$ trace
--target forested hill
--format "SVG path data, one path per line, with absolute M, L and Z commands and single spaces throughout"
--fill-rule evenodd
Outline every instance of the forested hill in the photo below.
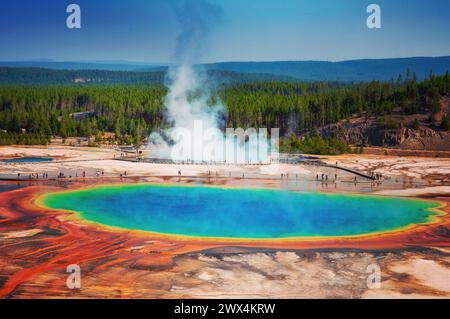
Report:
M 435 75 L 443 75 L 450 67 L 450 56 L 443 57 L 417 57 L 407 58 L 354 60 L 337 62 L 317 61 L 243 62 L 230 62 L 207 64 L 201 66 L 206 69 L 224 72 L 235 75 L 239 73 L 241 78 L 248 81 L 255 77 L 260 77 L 263 73 L 267 79 L 269 75 L 277 78 L 282 77 L 305 81 L 334 81 L 357 82 L 366 82 L 374 80 L 388 81 L 397 78 L 400 73 L 405 77 L 408 69 L 411 73 L 415 72 L 418 80 L 428 79 L 431 70 Z M 38 61 L 0 62 L 0 68 L 12 67 L 22 71 L 28 68 L 35 68 L 55 70 L 68 70 L 79 77 L 89 77 L 84 70 L 102 70 L 112 77 L 110 84 L 122 77 L 121 83 L 133 83 L 138 79 L 150 83 L 153 76 L 160 77 L 160 73 L 167 71 L 167 65 L 161 64 L 154 64 L 136 63 L 124 61 L 98 62 L 72 62 Z M 68 72 L 59 73 L 58 76 L 70 76 Z M 108 71 L 124 71 L 124 73 L 112 73 Z M 77 73 L 72 71 L 81 71 L 81 76 Z M 128 74 L 133 72 L 138 72 L 138 74 Z M 96 75 L 103 74 L 99 71 Z
M 103 84 L 107 85 L 116 84 L 122 84 L 126 85 L 137 84 L 163 84 L 165 80 L 165 72 L 161 71 L 143 72 L 119 71 L 97 70 L 60 70 L 40 68 L 24 68 L 0 67 L 0 85 L 70 85 Z M 208 70 L 209 79 L 218 84 L 228 84 L 247 83 L 259 81 L 294 81 L 294 79 L 287 76 L 279 76 L 268 74 L 256 74 L 258 73 L 244 74 L 235 72 L 219 70 Z
M 437 75 L 441 75 L 450 69 L 450 56 L 445 57 L 429 57 L 386 59 L 355 60 L 338 62 L 314 61 L 293 61 L 271 62 L 232 62 L 212 64 L 206 66 L 210 69 L 224 70 L 245 73 L 265 73 L 289 76 L 298 79 L 308 81 L 328 81 L 363 82 L 377 80 L 388 81 L 395 78 L 400 74 L 405 75 L 408 69 L 412 72 L 415 72 L 419 81 L 429 77 L 430 71 Z
M 134 63 L 126 61 L 106 61 L 100 62 L 90 61 L 92 62 L 68 61 L 64 62 L 48 60 L 33 60 L 29 61 L 0 61 L 0 67 L 25 68 L 35 68 L 59 70 L 94 70 L 117 71 L 145 71 L 145 69 L 151 69 L 152 72 L 161 71 L 165 70 L 167 65 L 165 64 L 153 63 Z

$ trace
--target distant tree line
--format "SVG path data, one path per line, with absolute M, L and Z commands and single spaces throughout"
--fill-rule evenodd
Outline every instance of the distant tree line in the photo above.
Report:
M 99 85 L 103 84 L 107 85 L 116 84 L 164 84 L 165 72 L 142 72 L 120 71 L 94 70 L 57 70 L 41 68 L 22 68 L 0 67 L 0 84 L 40 85 L 77 84 L 94 84 Z
M 32 134 L 12 133 L 8 133 L 0 132 L 0 145 L 47 145 L 50 141 L 50 137 L 45 135 L 39 134 Z
M 23 68 L 9 67 L 0 67 L 0 85 L 29 85 L 36 86 L 59 85 L 84 86 L 95 85 L 141 85 L 145 84 L 150 85 L 157 84 L 162 86 L 165 82 L 167 70 L 153 71 L 120 71 L 98 70 L 61 70 L 27 67 Z M 208 78 L 219 85 L 228 84 L 248 83 L 258 81 L 298 81 L 288 76 L 283 76 L 267 74 L 251 73 L 244 73 L 222 70 L 206 70 Z
M 347 153 L 351 153 L 352 151 L 351 147 L 344 141 L 334 138 L 327 140 L 323 139 L 320 135 L 316 134 L 315 135 L 307 136 L 303 139 L 295 135 L 293 135 L 289 138 L 282 139 L 280 145 L 280 151 L 290 153 L 300 152 L 308 154 L 325 155 L 335 155 Z

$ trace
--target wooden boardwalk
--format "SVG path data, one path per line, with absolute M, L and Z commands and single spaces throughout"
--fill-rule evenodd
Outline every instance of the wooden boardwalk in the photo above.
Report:
M 319 166 L 321 166 L 329 168 L 337 169 L 345 171 L 361 177 L 372 180 L 377 180 L 375 176 L 369 175 L 366 173 L 365 173 L 348 168 L 340 166 L 325 164 L 323 164 Z

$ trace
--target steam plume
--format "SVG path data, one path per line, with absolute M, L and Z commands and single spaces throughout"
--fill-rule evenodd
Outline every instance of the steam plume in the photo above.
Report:
M 207 80 L 207 73 L 202 71 L 200 67 L 193 64 L 200 62 L 204 53 L 208 48 L 208 37 L 221 18 L 221 8 L 204 0 L 174 0 L 170 3 L 176 18 L 183 30 L 177 40 L 175 56 L 178 64 L 170 68 L 167 74 L 166 83 L 168 87 L 168 93 L 165 99 L 165 105 L 168 119 L 173 127 L 162 134 L 152 133 L 150 137 L 150 147 L 158 147 L 160 156 L 178 161 L 193 160 L 191 161 L 245 162 L 245 158 L 230 157 L 231 151 L 235 152 L 235 138 L 225 138 L 221 130 L 220 120 L 225 111 L 223 104 L 218 98 L 211 99 L 211 90 Z M 254 154 L 249 159 L 258 160 L 258 148 L 267 147 L 267 143 L 260 145 L 256 142 L 248 143 L 241 139 L 238 143 L 237 148 Z

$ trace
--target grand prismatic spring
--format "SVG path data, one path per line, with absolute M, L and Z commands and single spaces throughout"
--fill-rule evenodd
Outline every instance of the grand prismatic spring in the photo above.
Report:
M 148 298 L 219 296 L 236 296 L 235 287 L 242 293 L 238 296 L 273 296 L 273 289 L 282 289 L 280 295 L 293 297 L 309 295 L 310 288 L 296 284 L 285 293 L 286 279 L 275 279 L 265 269 L 303 275 L 306 281 L 315 276 L 321 276 L 324 268 L 348 283 L 344 290 L 332 291 L 340 296 L 349 296 L 359 282 L 350 280 L 356 273 L 363 277 L 368 264 L 379 261 L 384 269 L 393 269 L 393 276 L 397 276 L 396 267 L 407 262 L 416 262 L 418 258 L 427 258 L 427 265 L 440 262 L 440 252 L 430 253 L 430 246 L 443 251 L 449 246 L 446 230 L 450 222 L 446 197 L 439 196 L 431 200 L 360 194 L 288 191 L 273 184 L 256 186 L 198 184 L 189 179 L 187 184 L 176 183 L 174 179 L 166 181 L 158 179 L 159 182 L 136 183 L 132 182 L 116 184 L 107 180 L 102 183 L 75 183 L 69 188 L 64 184 L 43 186 L 38 184 L 0 192 L 0 214 L 3 219 L 0 226 L 1 256 L 7 278 L 0 290 L 0 297 L 80 296 L 85 297 L 106 296 Z M 75 292 L 66 288 L 66 267 L 73 264 L 80 265 L 85 271 L 83 284 L 86 288 Z M 397 289 L 409 288 L 421 294 L 422 286 L 411 281 L 401 281 Z M 319 287 L 314 290 L 317 296 L 331 296 L 329 290 Z M 446 269 L 431 270 L 445 277 Z M 342 271 L 352 264 L 351 272 Z M 327 263 L 328 258 L 339 261 Z M 441 292 L 431 292 L 438 297 Z M 364 289 L 358 296 L 364 297 Z
M 395 231 L 415 225 L 431 222 L 438 213 L 432 209 L 439 207 L 439 203 L 427 201 L 373 196 L 313 193 L 301 193 L 268 189 L 248 189 L 216 187 L 152 185 L 131 185 L 100 186 L 67 192 L 51 193 L 42 198 L 41 203 L 48 208 L 75 211 L 83 219 L 108 226 L 172 235 L 218 238 L 267 239 L 306 237 L 343 237 Z

